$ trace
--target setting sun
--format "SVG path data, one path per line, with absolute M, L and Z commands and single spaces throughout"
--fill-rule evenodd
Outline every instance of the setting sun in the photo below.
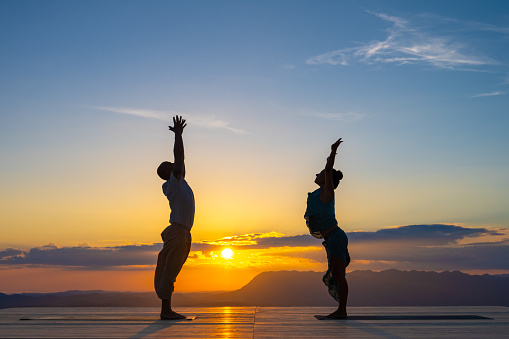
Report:
M 230 248 L 226 248 L 222 250 L 221 255 L 224 259 L 232 259 L 232 258 L 234 254 L 233 250 L 230 249 Z

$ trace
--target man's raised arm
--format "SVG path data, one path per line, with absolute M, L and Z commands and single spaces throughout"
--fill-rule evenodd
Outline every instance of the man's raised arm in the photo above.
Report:
M 183 131 L 186 126 L 186 120 L 176 115 L 173 119 L 174 126 L 169 126 L 169 129 L 175 133 L 174 154 L 174 160 L 173 175 L 180 181 L 181 178 L 185 176 L 184 152 L 184 148 L 182 136 Z

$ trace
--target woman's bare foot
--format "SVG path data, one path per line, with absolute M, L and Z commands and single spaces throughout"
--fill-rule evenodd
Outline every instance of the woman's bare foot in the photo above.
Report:
M 327 318 L 338 319 L 343 319 L 347 318 L 347 314 L 346 310 L 339 310 L 339 309 L 334 312 L 326 316 Z
M 186 316 L 179 314 L 173 311 L 170 311 L 166 312 L 161 312 L 160 317 L 161 319 L 166 320 L 171 320 L 186 319 Z

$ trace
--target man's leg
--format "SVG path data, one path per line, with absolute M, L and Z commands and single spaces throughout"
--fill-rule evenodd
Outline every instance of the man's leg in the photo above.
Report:
M 173 291 L 173 284 L 164 279 L 165 275 L 167 275 L 167 261 L 171 259 L 170 252 L 167 247 L 159 253 L 155 276 L 155 286 L 157 294 L 161 298 L 162 302 L 161 311 L 160 315 L 161 319 L 183 319 L 186 317 L 173 311 L 171 307 L 171 299 Z
M 155 277 L 155 285 L 157 294 L 162 301 L 160 319 L 185 319 L 186 317 L 173 311 L 171 305 L 172 294 L 174 289 L 174 282 L 182 267 L 187 259 L 190 250 L 191 242 L 191 237 L 189 232 L 182 232 L 176 229 L 171 232 L 165 234 L 165 241 L 164 246 L 158 257 L 158 260 Z
M 334 312 L 328 315 L 327 317 L 334 318 L 347 318 L 347 313 L 346 308 L 348 296 L 348 284 L 346 278 L 346 265 L 344 261 L 337 257 L 338 256 L 333 255 L 331 261 L 333 274 L 337 284 L 338 294 L 340 299 L 338 309 Z
M 170 294 L 170 299 L 162 299 L 162 304 L 160 318 L 163 319 L 184 319 L 187 317 L 186 316 L 179 314 L 175 312 L 171 309 L 171 296 Z

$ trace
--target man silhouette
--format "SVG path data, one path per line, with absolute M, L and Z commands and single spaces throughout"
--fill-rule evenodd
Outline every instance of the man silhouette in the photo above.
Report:
M 164 245 L 158 256 L 157 264 L 154 281 L 155 290 L 162 303 L 160 319 L 185 319 L 186 317 L 173 311 L 171 307 L 171 299 L 176 278 L 187 258 L 191 247 L 191 235 L 190 231 L 194 223 L 195 205 L 193 192 L 185 180 L 184 149 L 182 135 L 183 131 L 186 126 L 186 120 L 176 115 L 173 119 L 173 126 L 169 126 L 170 130 L 174 132 L 175 137 L 174 148 L 174 163 L 165 161 L 158 166 L 157 173 L 165 182 L 162 187 L 164 195 L 168 198 L 171 211 L 169 220 L 170 224 L 161 234 Z

